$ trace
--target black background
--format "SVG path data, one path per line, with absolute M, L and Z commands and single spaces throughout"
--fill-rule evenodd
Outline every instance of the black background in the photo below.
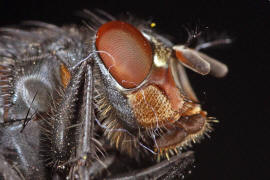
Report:
M 50 1 L 28 1 L 0 0 L 0 22 L 1 26 L 17 24 L 24 20 L 39 20 L 59 24 L 66 24 L 71 22 L 80 23 L 80 19 L 74 16 L 75 12 L 84 9 L 90 9 L 100 8 L 114 15 L 129 12 L 140 18 L 147 20 L 151 19 L 157 23 L 156 29 L 163 33 L 168 34 L 174 37 L 175 43 L 186 38 L 182 25 L 196 24 L 208 28 L 210 32 L 224 33 L 233 39 L 233 43 L 223 48 L 214 48 L 207 50 L 208 54 L 219 59 L 228 65 L 230 70 L 228 76 L 223 79 L 217 79 L 209 76 L 203 77 L 189 71 L 193 85 L 203 105 L 210 115 L 218 118 L 221 123 L 215 124 L 215 130 L 211 135 L 211 139 L 206 138 L 203 142 L 194 146 L 196 157 L 195 167 L 186 179 L 269 179 L 270 152 L 267 148 L 269 141 L 270 102 L 269 82 L 270 41 L 270 1 L 261 0 L 257 1 L 232 2 L 224 0 L 184 1 L 127 1 L 112 1 L 107 0 L 91 1 L 74 1 L 70 2 L 58 0 Z

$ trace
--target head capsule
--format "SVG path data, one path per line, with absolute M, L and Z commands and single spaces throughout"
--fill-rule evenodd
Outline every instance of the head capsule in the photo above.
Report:
M 184 70 L 181 64 L 194 70 L 199 73 L 203 70 L 203 74 L 209 73 L 211 64 L 203 55 L 196 51 L 188 48 L 189 52 L 184 51 L 175 46 L 167 39 L 151 31 L 120 21 L 110 21 L 99 27 L 97 31 L 94 48 L 96 52 L 96 61 L 102 75 L 101 81 L 105 84 L 105 95 L 113 113 L 102 118 L 105 124 L 109 124 L 111 129 L 120 129 L 128 131 L 128 135 L 116 131 L 115 133 L 105 132 L 111 140 L 117 147 L 131 154 L 138 145 L 137 141 L 143 141 L 148 144 L 160 154 L 165 155 L 171 149 L 175 149 L 180 148 L 201 137 L 207 131 L 211 129 L 207 121 L 207 113 L 202 111 L 195 94 L 190 85 Z M 130 144 L 125 142 L 130 140 Z

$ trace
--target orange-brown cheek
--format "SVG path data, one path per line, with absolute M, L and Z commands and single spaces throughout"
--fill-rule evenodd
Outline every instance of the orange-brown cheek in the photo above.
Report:
M 169 69 L 159 68 L 160 69 L 155 69 L 150 77 L 149 81 L 149 85 L 148 85 L 133 93 L 128 96 L 129 102 L 135 114 L 137 120 L 139 124 L 146 128 L 164 127 L 168 124 L 171 124 L 178 120 L 181 116 L 188 108 L 183 104 L 185 104 L 184 100 L 174 82 L 174 80 Z
M 182 111 L 181 108 L 183 107 L 184 103 L 183 97 L 181 95 L 179 90 L 176 86 L 173 78 L 171 72 L 170 68 L 168 69 L 163 68 L 159 68 L 159 69 L 154 70 L 149 81 L 151 83 L 153 83 L 160 87 L 164 92 L 168 98 L 172 108 L 175 111 Z
M 145 128 L 149 128 L 162 127 L 168 123 L 172 123 L 176 121 L 180 118 L 180 114 L 178 111 L 174 111 L 171 105 L 171 103 L 167 97 L 158 87 L 153 85 L 149 85 L 149 86 L 143 88 L 136 92 L 129 95 L 128 94 L 128 99 L 130 104 L 132 108 L 138 123 L 143 127 Z
M 60 65 L 60 70 L 61 82 L 64 88 L 66 88 L 68 85 L 70 81 L 71 75 L 69 71 L 65 65 L 63 64 Z

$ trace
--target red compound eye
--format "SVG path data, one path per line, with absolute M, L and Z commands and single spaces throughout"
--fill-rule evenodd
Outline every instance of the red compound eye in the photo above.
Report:
M 98 29 L 96 41 L 96 47 L 102 60 L 109 71 L 119 84 L 125 88 L 133 88 L 139 85 L 147 76 L 150 70 L 152 63 L 152 51 L 151 47 L 149 43 L 141 33 L 141 32 L 131 25 L 124 22 L 118 21 L 112 21 L 103 25 Z

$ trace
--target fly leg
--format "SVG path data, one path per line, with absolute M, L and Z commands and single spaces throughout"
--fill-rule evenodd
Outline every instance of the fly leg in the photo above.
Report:
M 73 180 L 74 179 L 86 180 L 89 179 L 100 179 L 103 175 L 104 174 L 110 174 L 110 172 L 108 170 L 106 173 L 106 171 L 114 162 L 116 157 L 114 156 L 116 155 L 110 155 L 103 158 L 93 160 L 89 161 L 92 163 L 89 165 L 86 164 L 88 163 L 83 164 L 85 160 L 83 158 L 78 160 L 74 166 L 72 166 L 70 171 L 69 178 Z
M 137 171 L 135 171 L 125 174 L 113 176 L 108 178 L 110 180 L 128 180 L 155 179 L 170 179 L 179 178 L 184 175 L 186 170 L 194 163 L 194 155 L 192 151 L 188 151 L 188 152 L 176 155 L 172 157 L 168 160 L 165 160 L 159 163 L 144 169 Z
M 72 154 L 74 153 L 76 144 L 76 136 L 75 138 L 77 121 L 79 114 L 80 100 L 81 92 L 83 87 L 85 71 L 86 67 L 86 63 L 82 63 L 76 71 L 72 72 L 72 77 L 65 91 L 62 95 L 60 100 L 58 104 L 55 108 L 56 109 L 54 113 L 48 121 L 48 126 L 43 133 L 48 135 L 50 141 L 48 146 L 51 147 L 50 152 L 51 164 L 53 168 L 53 177 L 60 176 L 66 176 L 66 174 L 69 170 L 69 166 L 68 162 Z
M 80 117 L 80 125 L 78 128 L 78 141 L 76 146 L 75 161 L 73 164 L 69 174 L 70 174 L 71 179 L 82 179 L 86 180 L 90 178 L 90 168 L 91 162 L 94 158 L 95 154 L 95 146 L 93 142 L 94 134 L 94 128 L 93 105 L 93 73 L 91 64 L 87 64 L 84 84 L 82 100 L 83 100 L 81 108 Z
M 94 116 L 93 97 L 94 86 L 93 77 L 93 70 L 92 64 L 87 64 L 85 76 L 84 81 L 84 86 L 82 96 L 82 104 L 80 112 L 80 118 L 79 123 L 80 125 L 77 130 L 77 138 L 76 151 L 70 161 L 72 162 L 71 168 L 69 174 L 69 179 L 80 179 L 84 180 L 91 179 L 95 178 L 102 174 L 103 171 L 107 169 L 107 167 L 113 163 L 114 159 L 113 155 L 100 159 L 97 154 L 98 148 L 99 150 L 102 148 L 102 144 L 94 137 L 95 121 L 94 122 L 95 114 Z

